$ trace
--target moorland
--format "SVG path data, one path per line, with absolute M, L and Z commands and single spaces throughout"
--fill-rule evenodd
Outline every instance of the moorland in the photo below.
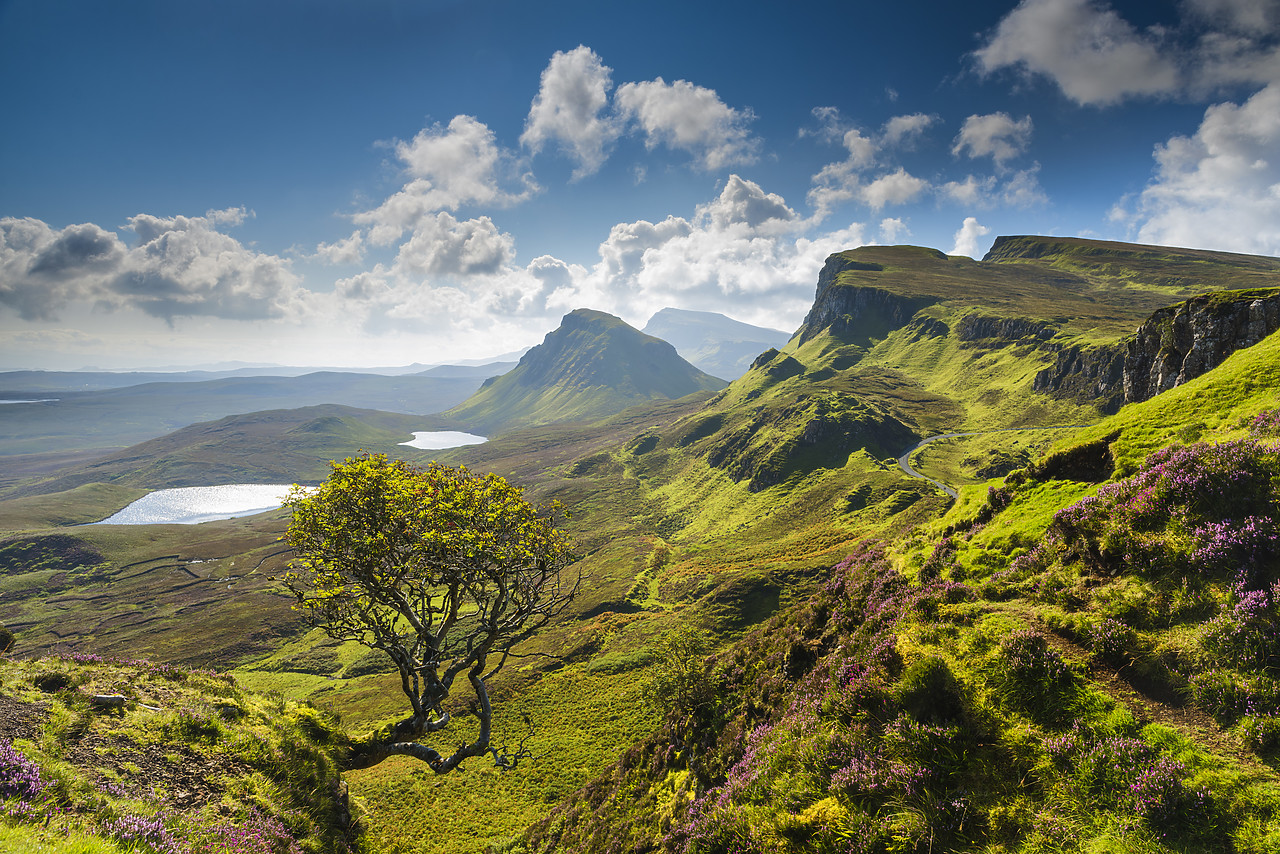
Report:
M 1005 237 L 980 262 L 919 247 L 861 247 L 827 259 L 806 321 L 782 347 L 763 349 L 731 383 L 697 370 L 666 344 L 600 312 L 578 311 L 512 367 L 447 400 L 399 385 L 395 405 L 333 393 L 263 409 L 225 412 L 138 438 L 129 425 L 49 451 L 32 427 L 14 427 L 0 497 L 0 621 L 14 638 L 0 669 L 0 842 L 9 851 L 121 852 L 825 851 L 1280 851 L 1280 338 L 1280 259 L 1069 238 Z M 444 777 L 406 757 L 340 774 L 352 737 L 403 716 L 403 697 L 384 655 L 311 629 L 289 605 L 285 510 L 200 525 L 90 526 L 152 488 L 220 482 L 320 482 L 333 460 L 363 452 L 501 473 L 539 501 L 561 501 L 587 583 L 568 612 L 539 632 L 493 683 L 496 725 L 540 757 L 506 773 L 476 762 Z M 489 443 L 431 453 L 401 446 L 412 429 L 483 427 Z M 156 390 L 140 385 L 111 408 L 141 422 L 162 416 L 140 401 Z M 457 708 L 455 739 L 475 724 Z

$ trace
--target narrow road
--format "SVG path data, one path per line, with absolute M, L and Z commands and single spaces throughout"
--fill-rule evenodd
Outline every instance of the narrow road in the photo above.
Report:
M 928 444 L 938 441 L 951 438 L 983 435 L 1006 432 L 1023 432 L 1041 430 L 1079 429 L 1092 425 L 1057 425 L 1045 427 L 1010 428 L 970 432 L 955 432 L 928 437 L 903 453 L 898 459 L 898 464 L 901 470 L 911 477 L 928 481 L 941 489 L 953 499 L 958 498 L 958 494 L 955 489 L 939 481 L 922 474 L 913 468 L 910 462 L 910 458 Z

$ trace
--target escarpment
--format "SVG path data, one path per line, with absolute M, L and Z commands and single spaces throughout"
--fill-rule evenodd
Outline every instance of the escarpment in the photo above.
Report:
M 1143 401 L 1205 374 L 1238 350 L 1252 346 L 1280 328 L 1280 288 L 1220 292 L 1199 296 L 1154 312 L 1129 338 L 1115 344 L 1092 347 L 1073 346 L 1059 349 L 1055 364 L 1037 373 L 1033 387 L 1036 391 L 1079 402 L 1092 401 L 1103 413 L 1113 413 L 1123 404 Z
M 1258 343 L 1280 327 L 1280 288 L 1274 289 L 1216 293 L 1198 297 L 1156 312 L 1126 343 L 1123 383 L 1125 402 L 1142 401 L 1197 377 L 1217 366 L 1234 352 Z
M 861 343 L 906 325 L 917 311 L 938 301 L 934 296 L 908 296 L 868 284 L 843 282 L 840 274 L 848 272 L 877 273 L 884 271 L 882 264 L 852 259 L 839 253 L 828 258 L 819 276 L 815 301 L 799 331 L 801 345 L 825 330 L 838 337 Z

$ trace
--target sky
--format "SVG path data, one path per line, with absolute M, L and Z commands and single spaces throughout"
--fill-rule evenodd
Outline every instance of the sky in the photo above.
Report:
M 812 305 L 817 274 L 828 254 L 866 244 L 916 244 L 980 258 L 998 235 L 1059 234 L 1280 256 L 1280 0 L 871 2 L 509 2 L 505 0 L 0 0 L 0 370 L 141 369 L 253 364 L 375 367 L 489 358 L 536 344 L 573 308 L 607 310 L 639 328 L 662 307 L 719 312 L 742 321 L 792 332 Z

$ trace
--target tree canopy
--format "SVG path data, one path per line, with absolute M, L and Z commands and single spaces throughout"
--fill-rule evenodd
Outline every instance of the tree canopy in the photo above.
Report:
M 365 455 L 332 464 L 332 473 L 317 490 L 296 488 L 285 502 L 294 512 L 286 537 L 296 554 L 286 581 L 306 619 L 337 640 L 352 640 L 386 652 L 397 668 L 412 714 L 354 747 L 351 766 L 368 766 L 396 753 L 424 759 L 436 773 L 447 773 L 469 758 L 491 754 L 498 767 L 513 767 L 525 754 L 522 747 L 511 753 L 491 746 L 492 712 L 487 683 L 506 663 L 514 647 L 562 611 L 577 593 L 581 575 L 567 570 L 576 559 L 556 522 L 563 509 L 556 503 L 537 506 L 524 499 L 521 489 L 495 474 L 482 475 L 434 463 L 423 468 L 381 455 Z M 448 726 L 451 716 L 446 706 L 458 677 L 464 675 L 472 690 L 471 708 L 480 723 L 475 739 L 443 754 L 419 740 Z

